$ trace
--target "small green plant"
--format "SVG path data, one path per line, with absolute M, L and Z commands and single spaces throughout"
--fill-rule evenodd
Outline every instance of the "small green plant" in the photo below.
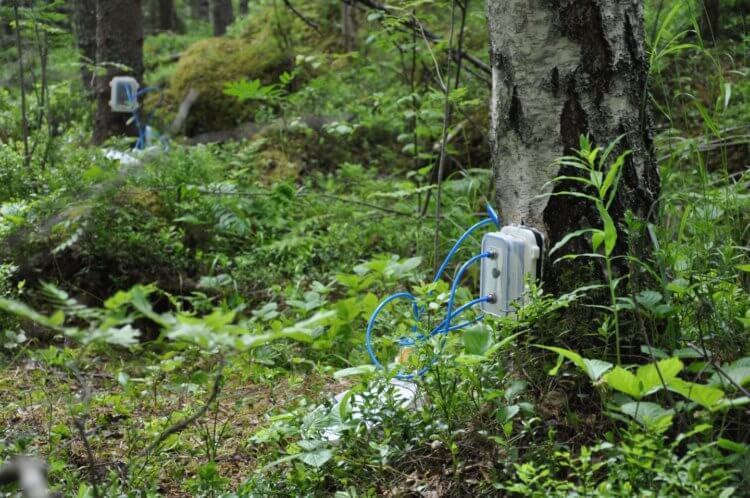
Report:
M 550 181 L 555 183 L 566 181 L 574 182 L 583 186 L 582 190 L 566 190 L 550 194 L 575 197 L 594 203 L 603 225 L 599 228 L 585 228 L 568 234 L 550 249 L 550 256 L 566 245 L 571 239 L 585 235 L 590 235 L 593 252 L 584 254 L 570 254 L 562 256 L 560 260 L 584 258 L 598 258 L 604 261 L 606 271 L 605 275 L 610 302 L 607 308 L 611 313 L 614 324 L 616 362 L 621 364 L 621 353 L 620 320 L 617 293 L 617 287 L 625 277 L 616 277 L 613 271 L 613 262 L 622 257 L 614 253 L 618 238 L 618 231 L 609 210 L 615 198 L 623 166 L 630 151 L 626 151 L 613 159 L 609 158 L 619 143 L 619 138 L 604 148 L 593 146 L 587 137 L 582 135 L 580 139 L 580 148 L 574 156 L 566 156 L 556 161 L 559 166 L 572 168 L 581 174 L 573 176 L 559 176 Z
M 621 440 L 616 444 L 606 441 L 590 447 L 586 445 L 576 452 L 566 449 L 556 451 L 550 460 L 544 463 L 528 462 L 515 465 L 516 473 L 513 480 L 498 485 L 497 487 L 516 496 L 538 497 L 597 496 L 662 496 L 731 497 L 739 491 L 735 484 L 737 475 L 732 465 L 732 457 L 725 456 L 712 444 L 688 444 L 687 451 L 680 451 L 685 441 L 705 431 L 707 426 L 700 426 L 684 434 L 679 434 L 671 443 L 634 428 L 623 433 Z

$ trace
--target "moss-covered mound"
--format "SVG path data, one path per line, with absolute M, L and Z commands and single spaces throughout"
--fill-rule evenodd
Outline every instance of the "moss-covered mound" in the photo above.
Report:
M 280 74 L 293 68 L 295 56 L 309 52 L 313 46 L 316 51 L 326 50 L 339 35 L 334 32 L 335 26 L 326 22 L 322 23 L 316 31 L 285 9 L 276 9 L 266 6 L 259 6 L 257 10 L 233 28 L 239 36 L 202 39 L 186 49 L 178 62 L 170 81 L 167 97 L 169 107 L 175 111 L 190 89 L 194 88 L 200 92 L 200 96 L 191 109 L 185 131 L 189 135 L 232 128 L 251 119 L 259 104 L 251 101 L 240 103 L 235 97 L 224 95 L 223 91 L 227 83 L 246 78 L 250 80 L 260 79 L 263 84 L 278 83 Z M 319 20 L 326 18 L 319 12 L 309 14 Z
M 292 62 L 282 51 L 270 33 L 266 36 L 260 35 L 251 39 L 213 38 L 202 40 L 189 47 L 178 63 L 169 88 L 170 101 L 179 103 L 192 87 L 200 92 L 200 96 L 193 106 L 186 125 L 188 135 L 213 130 L 231 128 L 249 117 L 254 109 L 253 103 L 240 104 L 235 97 L 224 95 L 223 90 L 226 83 L 244 78 L 253 79 L 259 78 L 264 84 L 276 82 L 280 74 L 291 67 Z

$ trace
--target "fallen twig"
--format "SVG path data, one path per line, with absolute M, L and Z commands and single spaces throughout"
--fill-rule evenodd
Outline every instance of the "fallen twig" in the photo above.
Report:
M 183 127 L 188 116 L 191 108 L 199 96 L 200 92 L 191 87 L 187 95 L 180 105 L 178 112 L 173 121 L 169 129 L 169 134 L 174 135 L 180 132 Z
M 222 373 L 224 366 L 223 361 L 216 375 L 213 387 L 208 399 L 202 407 L 192 415 L 178 422 L 171 426 L 159 435 L 155 441 L 142 453 L 142 456 L 147 456 L 151 453 L 165 440 L 172 435 L 183 431 L 204 415 L 216 400 L 221 390 L 221 384 L 223 377 Z

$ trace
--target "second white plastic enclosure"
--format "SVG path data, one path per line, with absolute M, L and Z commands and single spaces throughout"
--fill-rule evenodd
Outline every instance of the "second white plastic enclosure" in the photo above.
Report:
M 135 78 L 128 76 L 114 76 L 110 82 L 111 92 L 109 104 L 113 112 L 121 112 L 125 113 L 135 111 L 138 107 L 137 94 L 139 87 L 139 83 Z

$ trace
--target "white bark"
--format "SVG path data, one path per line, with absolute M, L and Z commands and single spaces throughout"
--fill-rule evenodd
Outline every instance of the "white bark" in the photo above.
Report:
M 625 174 L 626 184 L 620 204 L 621 210 L 654 201 L 658 187 L 658 178 L 651 154 L 650 139 L 643 125 L 649 123 L 641 112 L 646 73 L 646 64 L 642 33 L 642 8 L 639 1 L 631 0 L 487 0 L 493 87 L 491 103 L 491 128 L 492 160 L 497 183 L 497 199 L 503 223 L 525 223 L 540 229 L 554 240 L 561 237 L 560 230 L 586 224 L 584 209 L 571 209 L 569 213 L 549 212 L 565 207 L 558 200 L 542 195 L 551 193 L 552 185 L 543 186 L 561 173 L 552 161 L 577 147 L 579 134 L 589 134 L 596 144 L 605 145 L 625 132 L 624 147 L 634 150 Z M 576 219 L 559 220 L 566 214 Z

